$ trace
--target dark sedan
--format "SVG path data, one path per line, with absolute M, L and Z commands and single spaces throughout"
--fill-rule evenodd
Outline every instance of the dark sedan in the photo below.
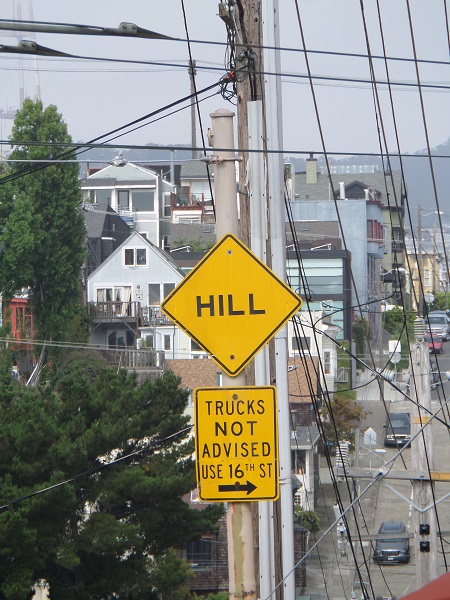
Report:
M 402 521 L 396 520 L 382 522 L 378 532 L 377 533 L 386 537 L 376 540 L 375 549 L 373 557 L 374 562 L 381 564 L 406 563 L 410 562 L 409 544 L 409 540 L 405 525 Z

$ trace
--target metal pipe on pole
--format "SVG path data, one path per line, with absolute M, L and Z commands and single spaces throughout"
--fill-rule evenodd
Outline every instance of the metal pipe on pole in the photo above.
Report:
M 258 100 L 247 103 L 248 125 L 248 148 L 260 152 L 249 152 L 247 177 L 250 196 L 250 229 L 251 249 L 262 262 L 267 263 L 267 242 L 268 236 L 267 217 L 268 213 L 265 190 L 265 175 L 263 149 L 263 125 L 262 102 Z M 274 540 L 274 510 L 273 502 L 266 501 L 258 503 L 259 535 L 259 568 L 260 598 L 268 598 L 276 586 Z M 270 384 L 269 348 L 266 346 L 254 357 L 255 381 L 256 386 L 266 386 Z
M 213 157 L 214 169 L 216 225 L 216 235 L 219 240 L 225 235 L 230 233 L 238 237 L 239 231 L 236 189 L 236 172 L 235 165 L 233 121 L 234 113 L 225 109 L 219 109 L 210 115 L 212 119 L 212 127 L 209 132 L 209 144 L 214 147 L 230 150 L 220 150 L 220 156 Z M 253 526 L 253 518 L 250 502 L 228 502 L 227 509 L 228 561 L 229 583 L 229 598 L 239 600 L 256 600 L 256 583 Z M 232 378 L 224 373 L 223 378 L 223 387 L 245 386 L 245 375 L 241 374 Z
M 265 130 L 266 146 L 267 150 L 276 151 L 267 153 L 269 222 L 270 227 L 271 261 L 271 268 L 279 278 L 286 282 L 285 214 L 284 207 L 284 178 L 282 128 L 281 78 L 277 75 L 267 75 L 281 73 L 280 60 L 279 11 L 279 0 L 262 0 L 262 29 L 264 65 Z M 288 361 L 287 326 L 285 326 L 275 335 L 275 379 L 278 392 L 279 410 L 279 433 L 281 529 L 282 549 L 282 567 L 284 600 L 295 600 L 294 543 L 292 475 L 291 462 L 289 398 L 287 369 Z
M 434 484 L 432 480 L 420 480 L 414 479 L 412 483 L 414 508 L 413 515 L 417 590 L 438 577 L 437 526 L 435 508 L 433 500 L 433 488 Z M 431 410 L 430 364 L 429 358 L 428 344 L 419 339 L 411 349 L 411 394 L 415 408 L 412 421 L 411 435 L 415 435 L 429 417 Z M 432 427 L 428 426 L 423 429 L 422 434 L 412 441 L 411 445 L 412 459 L 412 470 L 425 473 L 434 468 Z M 429 534 L 421 534 L 421 528 L 425 525 L 429 527 Z M 421 546 L 421 542 L 429 542 L 429 547 L 425 552 Z

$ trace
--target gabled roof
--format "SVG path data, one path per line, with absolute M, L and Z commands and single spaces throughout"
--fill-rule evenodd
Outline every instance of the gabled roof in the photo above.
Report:
M 87 211 L 83 213 L 86 227 L 87 238 L 97 238 L 101 237 L 103 229 L 106 216 L 106 212 L 102 211 Z
M 311 448 L 316 445 L 318 441 L 320 436 L 318 428 L 316 424 L 312 424 L 308 426 L 298 426 L 295 431 L 295 436 L 291 440 L 291 449 L 300 449 Z
M 187 389 L 194 389 L 197 387 L 217 387 L 217 374 L 223 371 L 212 359 L 174 359 L 176 360 L 165 360 L 166 369 L 172 371 L 181 378 L 181 387 Z M 304 358 L 289 359 L 289 366 L 295 365 L 296 369 L 289 371 L 288 375 L 289 395 L 289 401 L 299 403 L 311 403 L 309 381 L 315 393 L 317 389 L 318 358 L 304 357 Z M 309 372 L 305 373 L 305 365 Z
M 165 361 L 166 370 L 170 370 L 181 378 L 181 388 L 192 390 L 198 387 L 217 387 L 217 374 L 222 372 L 220 367 L 211 359 L 173 359 Z
M 99 185 L 113 185 L 122 183 L 137 182 L 152 182 L 158 178 L 158 175 L 153 171 L 144 167 L 131 163 L 126 163 L 125 165 L 118 167 L 119 166 L 110 165 L 98 171 L 86 178 L 82 182 L 82 187 L 88 187 L 96 184 Z
M 126 247 L 132 247 L 137 244 L 141 247 L 147 245 L 153 253 L 157 255 L 160 259 L 164 261 L 183 278 L 184 274 L 181 270 L 166 252 L 159 248 L 139 233 L 135 231 L 94 271 L 89 275 L 88 279 L 92 278 L 98 271 L 114 260 L 117 255 L 122 252 L 122 249 Z
M 83 213 L 85 221 L 87 236 L 89 238 L 98 238 L 102 236 L 105 225 L 105 221 L 108 216 L 121 220 L 125 226 L 129 229 L 128 225 L 123 220 L 120 215 L 115 212 L 109 205 L 101 210 L 87 210 Z
M 208 170 L 210 175 L 213 176 L 213 165 L 210 165 L 208 169 L 205 162 L 198 160 L 194 160 L 190 161 L 186 161 L 182 163 L 181 168 L 180 179 L 208 179 Z
M 315 394 L 318 390 L 318 383 L 319 361 L 318 357 L 303 356 L 301 357 L 290 358 L 288 362 L 289 369 L 288 374 L 289 403 L 301 403 L 312 404 L 311 393 Z

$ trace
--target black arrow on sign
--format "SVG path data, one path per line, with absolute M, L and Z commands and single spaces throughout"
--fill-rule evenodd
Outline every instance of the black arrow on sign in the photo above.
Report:
M 238 481 L 234 484 L 230 485 L 218 485 L 219 492 L 234 492 L 238 491 L 247 492 L 247 496 L 248 495 L 258 488 L 256 486 L 247 480 L 246 485 L 241 485 Z

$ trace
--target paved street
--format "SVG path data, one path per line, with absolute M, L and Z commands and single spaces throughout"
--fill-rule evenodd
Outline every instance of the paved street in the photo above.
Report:
M 411 562 L 405 565 L 396 564 L 379 566 L 372 561 L 372 542 L 367 537 L 377 533 L 380 523 L 385 520 L 398 519 L 405 523 L 409 532 L 413 532 L 411 497 L 412 486 L 410 481 L 386 480 L 375 484 L 361 497 L 360 506 L 355 506 L 355 514 L 350 513 L 349 524 L 354 547 L 354 557 L 348 544 L 344 555 L 338 546 L 336 527 L 321 541 L 308 560 L 306 599 L 317 600 L 328 598 L 335 600 L 349 600 L 354 590 L 357 599 L 362 598 L 357 569 L 370 590 L 369 577 L 373 588 L 374 596 L 401 598 L 405 594 L 416 589 L 416 552 L 414 540 L 410 539 Z M 364 403 L 367 415 L 362 427 L 360 455 L 351 455 L 351 466 L 376 468 L 392 458 L 398 451 L 394 448 L 383 448 L 384 434 L 385 410 L 381 401 L 378 384 L 373 382 L 358 390 L 358 399 Z M 321 486 L 316 509 L 321 519 L 321 533 L 317 534 L 317 540 L 335 519 L 334 505 L 336 496 L 325 459 L 320 457 L 320 474 Z M 449 435 L 447 429 L 441 423 L 433 423 L 434 467 L 437 471 L 448 471 L 450 454 Z M 384 397 L 391 412 L 413 412 L 413 404 L 385 383 Z M 437 504 L 440 530 L 450 532 L 450 499 Z M 446 382 L 432 393 L 432 411 L 439 409 L 439 401 L 450 396 L 450 382 Z M 406 448 L 392 467 L 397 470 L 411 470 L 411 448 Z M 339 481 L 337 486 L 345 508 L 351 501 L 353 492 L 351 482 Z M 377 443 L 375 447 L 365 447 L 363 432 L 370 427 L 376 431 Z M 444 353 L 439 359 L 439 370 L 443 372 L 450 368 L 450 344 L 446 344 Z M 435 489 L 436 502 L 450 491 L 450 483 L 437 483 Z M 372 481 L 368 479 L 355 481 L 359 494 Z M 443 553 L 438 545 L 439 574 L 445 572 Z M 366 538 L 361 545 L 357 532 L 358 525 L 361 535 Z M 444 542 L 444 549 L 448 552 L 448 545 Z M 364 374 L 365 380 L 371 376 Z M 311 536 L 310 546 L 314 543 Z

